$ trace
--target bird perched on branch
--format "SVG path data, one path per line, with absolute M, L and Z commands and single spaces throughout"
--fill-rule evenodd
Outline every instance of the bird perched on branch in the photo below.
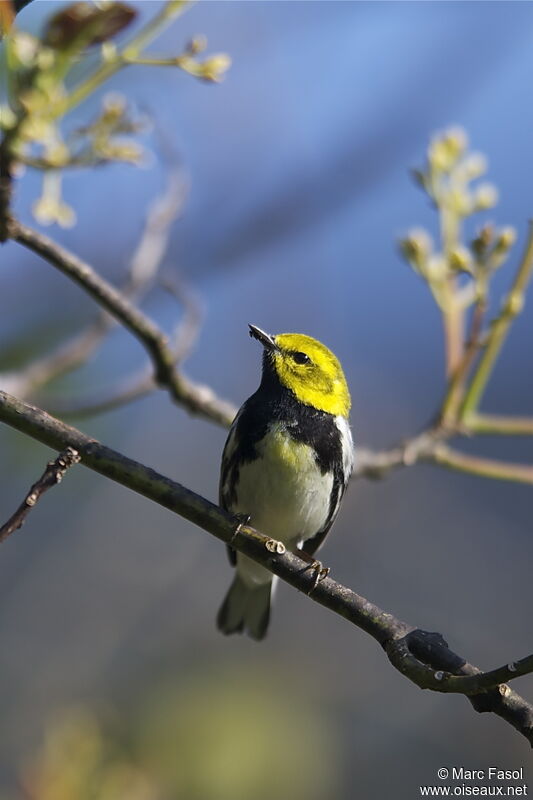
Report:
M 336 517 L 353 465 L 353 444 L 348 418 L 351 403 L 349 391 L 341 365 L 332 352 L 318 341 L 306 335 L 290 333 L 272 336 L 250 324 L 250 335 L 263 345 L 262 379 L 258 390 L 243 404 L 232 425 L 223 451 L 220 484 L 220 506 L 249 520 L 251 525 L 309 560 L 319 579 L 325 572 L 312 557 L 322 544 Z M 218 614 L 217 625 L 224 634 L 246 631 L 253 638 L 262 640 L 268 628 L 272 590 L 277 579 L 269 571 L 246 556 L 229 548 L 230 561 L 236 568 L 236 574 Z

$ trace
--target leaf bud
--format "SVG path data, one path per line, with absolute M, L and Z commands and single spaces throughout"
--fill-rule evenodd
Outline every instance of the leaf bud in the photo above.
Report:
M 437 171 L 444 172 L 449 172 L 458 161 L 465 151 L 468 144 L 466 132 L 460 127 L 449 129 L 441 135 L 437 137 L 431 142 L 428 152 L 428 160 L 431 168 Z
M 214 82 L 219 82 L 223 79 L 225 72 L 231 67 L 231 58 L 226 53 L 220 53 L 212 56 L 201 64 L 201 77 L 206 80 Z
M 487 169 L 487 160 L 483 154 L 475 152 L 468 155 L 464 160 L 462 167 L 466 179 L 470 181 L 475 179 L 486 173 Z
M 428 233 L 423 229 L 412 229 L 405 238 L 400 240 L 399 244 L 400 250 L 407 261 L 419 272 L 423 274 L 429 257 L 432 251 L 432 240 Z
M 498 201 L 498 193 L 496 187 L 492 184 L 488 183 L 484 183 L 477 188 L 474 195 L 474 204 L 476 210 L 487 210 L 494 207 Z
M 516 240 L 516 231 L 512 226 L 508 226 L 499 230 L 498 233 L 495 244 L 495 250 L 506 252 L 512 247 Z
M 484 257 L 493 242 L 494 236 L 494 227 L 491 223 L 487 223 L 482 226 L 473 242 L 472 240 L 471 247 L 476 257 L 480 258 Z
M 197 55 L 205 51 L 207 47 L 208 42 L 206 36 L 202 35 L 196 35 L 187 43 L 186 51 L 191 55 Z
M 450 252 L 449 260 L 450 267 L 457 272 L 466 272 L 471 274 L 473 272 L 473 268 L 471 255 L 467 249 L 461 245 L 459 245 Z

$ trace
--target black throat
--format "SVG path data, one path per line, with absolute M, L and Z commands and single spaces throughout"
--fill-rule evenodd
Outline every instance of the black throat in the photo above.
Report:
M 263 366 L 261 383 L 258 389 L 244 404 L 238 423 L 242 459 L 251 461 L 257 457 L 256 445 L 266 434 L 269 427 L 280 422 L 294 440 L 311 446 L 314 450 L 317 463 L 323 473 L 332 470 L 334 466 L 342 462 L 342 446 L 334 415 L 305 404 L 298 400 L 292 391 L 281 383 L 274 367 L 270 353 L 266 350 L 263 355 Z

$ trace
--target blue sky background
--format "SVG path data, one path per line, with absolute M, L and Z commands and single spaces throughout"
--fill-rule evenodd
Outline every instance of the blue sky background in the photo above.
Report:
M 204 85 L 176 70 L 133 67 L 110 81 L 109 88 L 126 93 L 174 143 L 191 178 L 191 192 L 184 217 L 175 227 L 165 268 L 183 273 L 204 299 L 207 321 L 186 370 L 238 404 L 256 388 L 260 354 L 245 333 L 249 320 L 273 332 L 299 330 L 325 341 L 342 358 L 352 389 L 355 441 L 381 448 L 415 432 L 433 414 L 444 386 L 440 319 L 424 285 L 399 259 L 396 240 L 413 225 L 436 230 L 434 213 L 409 176 L 409 168 L 422 164 L 430 136 L 451 125 L 462 125 L 489 162 L 489 178 L 501 192 L 497 209 L 471 223 L 470 233 L 486 218 L 517 227 L 518 241 L 509 265 L 495 280 L 500 292 L 508 285 L 533 211 L 533 7 L 527 2 L 202 2 L 193 7 L 152 47 L 153 53 L 176 54 L 193 34 L 206 33 L 210 52 L 230 52 L 234 64 L 221 86 Z M 219 544 L 143 501 L 80 470 L 37 511 L 22 533 L 2 546 L 0 574 L 4 731 L 1 735 L 8 781 L 22 755 L 37 745 L 43 723 L 54 710 L 74 702 L 129 704 L 149 684 L 171 677 L 184 685 L 208 661 L 234 674 L 285 674 L 290 698 L 303 682 L 317 703 L 317 723 L 336 744 L 337 797 L 385 797 L 408 798 L 444 764 L 517 768 L 528 759 L 526 744 L 499 720 L 475 715 L 464 700 L 421 694 L 394 673 L 373 643 L 288 590 L 279 592 L 270 635 L 259 649 L 246 641 L 224 640 L 213 631 L 213 616 L 230 576 Z M 413 624 L 442 631 L 455 649 L 482 667 L 494 667 L 531 650 L 531 490 L 418 466 L 379 483 L 354 485 L 324 557 L 336 577 Z M 67 176 L 64 196 L 78 210 L 78 226 L 50 232 L 112 280 L 120 280 L 139 235 L 147 205 L 163 185 L 163 166 L 155 153 L 146 169 L 119 166 Z M 224 431 L 186 416 L 161 394 L 127 409 L 79 423 L 83 429 L 214 499 Z M 93 307 L 77 288 L 12 243 L 2 249 L 0 336 L 5 350 L 57 330 L 92 318 Z M 533 408 L 532 315 L 529 305 L 515 325 L 486 397 L 485 410 L 529 414 Z M 9 510 L 46 458 L 46 450 L 4 430 L 0 437 L 9 467 L 3 480 L 1 507 Z M 99 390 L 142 361 L 142 352 L 126 335 L 116 331 L 98 359 L 67 390 Z M 466 450 L 532 462 L 532 440 L 482 440 L 466 443 Z M 58 3 L 37 0 L 20 15 L 20 25 L 35 31 Z M 16 210 L 27 221 L 39 180 L 29 173 L 17 189 Z M 168 326 L 176 311 L 157 291 L 146 308 Z M 73 114 L 72 124 L 82 124 L 97 107 L 92 99 Z M 154 12 L 157 3 L 139 3 L 140 17 Z M 533 697 L 533 681 L 525 678 L 517 688 Z M 220 689 L 216 668 L 210 686 Z

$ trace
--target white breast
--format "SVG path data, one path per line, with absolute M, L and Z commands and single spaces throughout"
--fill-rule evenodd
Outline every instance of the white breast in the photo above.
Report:
M 291 438 L 282 423 L 277 423 L 257 445 L 258 459 L 240 465 L 237 487 L 237 505 L 232 510 L 251 516 L 251 523 L 262 532 L 283 542 L 291 550 L 302 540 L 309 538 L 319 531 L 327 518 L 333 481 L 332 474 L 322 475 L 317 465 L 312 448 Z

